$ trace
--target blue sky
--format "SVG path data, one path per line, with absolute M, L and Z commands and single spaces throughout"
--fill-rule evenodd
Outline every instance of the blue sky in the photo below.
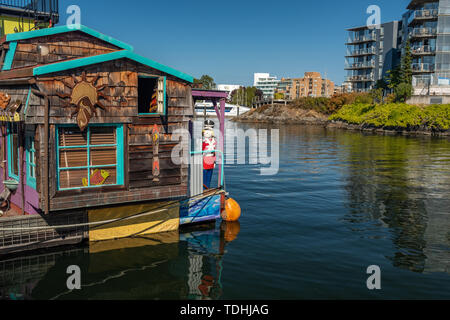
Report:
M 346 28 L 365 24 L 368 17 L 366 10 L 369 5 L 377 5 L 381 7 L 382 22 L 400 19 L 410 0 L 347 0 L 343 1 L 327 0 L 278 0 L 274 1 L 232 0 L 225 1 L 209 0 L 172 1 L 136 0 L 121 1 L 71 0 L 60 0 L 61 25 L 65 23 L 67 18 L 66 10 L 69 5 L 76 4 L 81 8 L 81 23 L 132 45 L 137 53 L 196 77 L 206 74 L 211 75 L 217 83 L 252 85 L 254 72 L 268 72 L 279 77 L 298 77 L 307 71 L 319 71 L 338 84 L 342 82 L 345 76 L 344 63 Z

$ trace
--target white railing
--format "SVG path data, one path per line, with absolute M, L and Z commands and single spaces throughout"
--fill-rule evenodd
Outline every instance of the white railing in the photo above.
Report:
M 373 74 L 368 74 L 370 75 L 360 75 L 350 76 L 346 77 L 346 80 L 349 81 L 374 81 L 374 77 Z
M 351 63 L 346 63 L 346 68 L 349 69 L 358 69 L 367 68 L 371 68 L 375 67 L 375 63 L 374 61 L 370 61 L 370 62 Z

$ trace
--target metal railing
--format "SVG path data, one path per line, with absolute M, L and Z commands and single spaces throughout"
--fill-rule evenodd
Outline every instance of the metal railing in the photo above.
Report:
M 356 43 L 361 42 L 376 41 L 376 34 L 371 34 L 369 35 L 361 36 L 349 37 L 347 41 L 347 43 Z
M 0 0 L 0 7 L 6 7 L 16 9 L 21 9 L 27 11 L 32 11 L 41 13 L 54 14 L 59 14 L 59 0 Z
M 370 61 L 370 62 L 350 63 L 346 63 L 345 69 L 358 69 L 369 68 L 373 68 L 375 67 L 375 63 L 374 61 Z
M 373 74 L 368 74 L 370 75 L 360 75 L 350 76 L 346 77 L 346 80 L 351 82 L 358 81 L 374 81 L 374 77 Z
M 428 27 L 425 27 L 421 28 L 415 28 L 411 29 L 410 34 L 410 36 L 436 36 L 437 34 L 437 29 L 435 28 Z
M 413 62 L 412 67 L 413 72 L 434 72 L 435 68 L 435 64 L 425 63 L 414 63 Z
M 431 54 L 436 52 L 436 48 L 428 45 L 424 46 L 413 46 L 411 49 L 413 54 Z
M 375 54 L 376 52 L 375 48 L 371 48 L 367 49 L 353 50 L 348 50 L 347 52 L 347 56 L 351 56 L 368 55 Z
M 438 10 L 436 9 L 425 9 L 421 10 L 416 10 L 413 15 L 412 18 L 413 19 L 420 19 L 437 18 L 438 16 Z

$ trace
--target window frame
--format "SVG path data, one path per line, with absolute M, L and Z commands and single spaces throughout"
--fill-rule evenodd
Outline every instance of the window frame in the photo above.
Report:
M 21 167 L 20 164 L 20 146 L 19 123 L 15 122 L 11 122 L 13 123 L 8 123 L 7 127 L 8 147 L 8 177 L 20 182 Z M 18 141 L 17 150 L 17 157 L 18 173 L 16 176 L 13 172 L 12 163 L 13 154 L 12 131 L 12 126 L 16 124 L 17 130 Z
M 63 124 L 61 125 L 57 125 L 55 129 L 56 159 L 56 167 L 57 191 L 61 192 L 73 190 L 88 190 L 97 188 L 120 187 L 125 186 L 124 157 L 124 124 L 89 124 L 85 130 L 88 130 L 88 144 L 84 146 L 60 147 L 59 144 L 59 133 L 61 128 L 77 128 L 77 125 L 67 124 Z M 94 145 L 93 147 L 116 147 L 116 165 L 107 165 L 93 166 L 89 165 L 90 155 L 89 151 L 92 146 L 89 145 L 90 129 L 94 127 L 114 127 L 116 131 L 116 145 Z M 87 186 L 68 188 L 61 188 L 60 183 L 60 172 L 70 170 L 85 169 L 89 172 L 88 179 L 90 178 L 90 170 L 93 169 L 105 168 L 107 167 L 116 168 L 116 184 L 111 184 L 92 186 Z M 87 166 L 66 168 L 60 168 L 59 164 L 60 158 L 60 149 L 76 149 L 79 148 L 87 148 Z
M 37 180 L 36 179 L 37 168 L 36 159 L 35 139 L 34 131 L 27 131 L 25 135 L 26 158 L 26 164 L 27 184 L 28 186 L 34 188 L 32 189 L 36 189 Z M 34 176 L 32 176 L 32 167 L 34 170 Z
M 163 104 L 164 104 L 162 113 L 156 112 L 158 113 L 140 113 L 139 110 L 139 84 L 138 87 L 138 107 L 137 105 L 138 111 L 138 117 L 145 117 L 162 116 L 166 115 L 167 111 L 167 100 L 166 95 L 167 89 L 166 91 L 167 82 L 167 78 L 166 76 L 146 75 L 138 75 L 138 80 L 139 82 L 139 78 L 146 79 L 157 79 L 157 84 L 159 79 L 163 79 Z

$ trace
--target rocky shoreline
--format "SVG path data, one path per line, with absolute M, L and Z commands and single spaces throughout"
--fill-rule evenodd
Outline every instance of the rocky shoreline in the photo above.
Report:
M 328 116 L 312 110 L 305 110 L 283 105 L 274 105 L 272 106 L 265 106 L 261 108 L 252 110 L 232 120 L 236 122 L 255 123 L 288 124 L 311 125 L 318 125 L 328 128 L 349 130 L 356 131 L 370 132 L 379 134 L 396 135 L 416 135 L 439 136 L 446 136 L 450 137 L 450 130 L 444 131 L 438 131 L 424 126 L 411 129 L 401 128 L 387 128 L 364 125 L 351 124 L 341 121 L 330 121 Z

